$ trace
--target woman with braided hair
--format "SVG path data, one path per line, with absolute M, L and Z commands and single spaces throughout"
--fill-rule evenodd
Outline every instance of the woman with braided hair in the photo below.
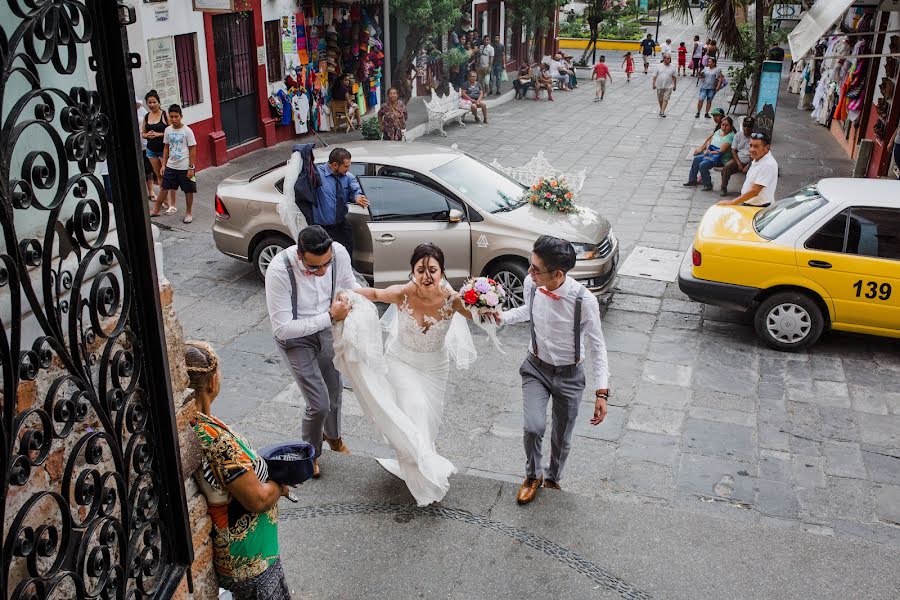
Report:
M 210 407 L 220 390 L 220 373 L 217 355 L 210 345 L 200 341 L 187 341 L 184 356 L 191 387 L 198 405 L 199 414 L 192 424 L 202 450 L 202 459 L 197 481 L 206 498 L 211 519 L 215 569 L 221 586 L 231 591 L 234 600 L 291 600 L 279 555 L 277 500 L 289 493 L 288 487 L 268 479 L 266 464 L 245 439 L 210 414 Z

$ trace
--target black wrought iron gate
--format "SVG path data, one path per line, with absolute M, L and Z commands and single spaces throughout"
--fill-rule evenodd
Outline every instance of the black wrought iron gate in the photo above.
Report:
M 218 87 L 222 126 L 229 148 L 259 137 L 258 120 L 258 102 L 255 77 L 256 69 L 255 45 L 252 36 L 252 12 L 237 12 L 228 14 L 214 15 L 212 19 L 216 65 L 216 78 Z
M 0 0 L 0 124 L 0 321 L 0 410 L 0 489 L 1 599 L 169 597 L 193 557 L 178 451 L 177 436 L 141 162 L 130 71 L 138 57 L 129 55 L 124 25 L 134 18 L 133 10 L 113 0 Z M 109 191 L 104 191 L 104 160 L 108 168 Z

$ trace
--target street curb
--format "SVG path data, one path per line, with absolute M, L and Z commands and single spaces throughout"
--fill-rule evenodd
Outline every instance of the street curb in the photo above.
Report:
M 406 135 L 406 141 L 411 142 L 430 133 L 428 130 L 428 123 L 426 122 L 407 130 Z M 509 91 L 496 98 L 486 100 L 486 104 L 490 107 L 498 106 L 506 103 L 513 99 L 515 94 L 514 90 L 509 90 Z

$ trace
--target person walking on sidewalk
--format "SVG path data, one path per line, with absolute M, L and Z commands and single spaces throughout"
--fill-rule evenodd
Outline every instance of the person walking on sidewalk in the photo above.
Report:
M 779 166 L 770 151 L 770 139 L 767 133 L 750 133 L 750 155 L 753 161 L 748 171 L 739 197 L 731 201 L 727 200 L 719 201 L 719 205 L 737 205 L 742 204 L 754 206 L 767 206 L 775 201 Z
M 686 76 L 687 50 L 684 42 L 680 42 L 679 46 L 677 50 L 677 68 L 678 74 L 682 76 Z
M 493 47 L 494 53 L 491 73 L 491 77 L 488 88 L 488 96 L 492 95 L 491 90 L 496 90 L 496 95 L 500 95 L 500 88 L 501 78 L 505 71 L 506 60 L 505 45 L 501 43 L 499 34 L 495 34 L 493 38 Z
M 341 436 L 342 380 L 332 361 L 335 356 L 331 326 L 347 317 L 351 305 L 336 297 L 336 291 L 344 289 L 354 290 L 360 287 L 352 272 L 350 253 L 320 226 L 314 225 L 302 229 L 295 244 L 275 255 L 266 272 L 265 285 L 267 310 L 276 347 L 290 369 L 306 403 L 301 428 L 301 438 L 316 449 L 316 458 L 313 464 L 313 478 L 320 475 L 319 459 L 324 439 L 335 452 L 350 453 Z
M 353 250 L 352 228 L 346 218 L 348 211 L 348 205 L 354 203 L 363 208 L 368 208 L 368 201 L 354 175 L 349 172 L 352 158 L 350 152 L 343 148 L 337 147 L 331 151 L 327 163 L 316 165 L 319 185 L 315 190 L 317 203 L 312 207 L 312 224 L 320 225 L 332 239 L 340 243 L 352 258 Z
M 630 83 L 631 74 L 634 72 L 634 60 L 631 52 L 626 52 L 626 53 L 623 59 L 622 67 L 626 74 L 626 82 Z
M 709 58 L 707 66 L 702 71 L 702 79 L 699 89 L 697 107 L 695 118 L 699 118 L 704 100 L 706 103 L 706 108 L 704 116 L 710 118 L 709 112 L 714 98 L 716 94 L 724 85 L 724 76 L 721 69 L 717 66 L 717 62 L 715 58 Z
M 699 77 L 701 59 L 703 55 L 703 46 L 700 41 L 700 37 L 696 34 L 694 38 L 691 57 L 692 63 L 692 77 Z
M 652 34 L 648 33 L 645 39 L 640 42 L 640 46 L 643 60 L 644 70 L 644 74 L 648 74 L 651 56 L 655 55 L 655 48 L 657 44 L 655 40 L 653 40 Z
M 704 192 L 712 190 L 710 169 L 721 166 L 731 158 L 731 146 L 734 137 L 732 117 L 724 117 L 719 128 L 713 135 L 709 142 L 703 147 L 701 152 L 694 157 L 687 182 L 682 185 L 686 187 L 696 186 L 698 172 L 700 175 Z
M 524 287 L 525 304 L 501 314 L 501 322 L 508 325 L 530 320 L 531 342 L 527 356 L 519 371 L 522 378 L 526 475 L 517 495 L 517 502 L 524 505 L 533 501 L 541 486 L 551 489 L 561 489 L 559 484 L 571 446 L 571 439 L 585 388 L 585 378 L 582 349 L 584 344 L 589 350 L 597 387 L 591 424 L 598 425 L 606 418 L 609 393 L 609 370 L 605 340 L 602 334 L 598 300 L 582 284 L 566 274 L 576 265 L 576 254 L 571 242 L 544 234 L 535 242 Z M 552 396 L 551 457 L 545 479 L 542 461 L 542 443 L 547 423 L 547 405 Z
M 192 222 L 193 197 L 196 192 L 195 164 L 197 148 L 196 139 L 192 129 L 183 123 L 182 109 L 179 105 L 174 104 L 169 107 L 168 118 L 170 125 L 166 127 L 163 139 L 163 154 L 161 164 L 162 183 L 160 192 L 150 213 L 151 217 L 159 216 L 161 206 L 165 205 L 170 193 L 172 198 L 168 203 L 170 210 L 176 206 L 176 193 L 179 188 L 185 193 L 186 211 L 183 223 L 188 224 Z
M 660 108 L 659 117 L 666 117 L 666 110 L 671 94 L 676 90 L 677 84 L 677 73 L 676 69 L 671 63 L 671 54 L 663 54 L 662 63 L 657 66 L 653 76 L 652 84 L 652 88 L 656 90 L 658 103 Z
M 595 102 L 602 100 L 605 96 L 606 82 L 607 78 L 611 83 L 612 81 L 611 75 L 608 67 L 605 62 L 605 55 L 601 55 L 598 62 L 593 69 L 591 79 L 595 81 Z

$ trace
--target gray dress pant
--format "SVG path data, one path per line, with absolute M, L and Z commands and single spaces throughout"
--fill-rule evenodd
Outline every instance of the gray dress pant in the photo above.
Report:
M 342 383 L 340 374 L 334 365 L 333 335 L 329 328 L 311 335 L 291 340 L 289 344 L 276 340 L 276 345 L 284 358 L 291 368 L 294 378 L 306 401 L 306 409 L 302 419 L 301 434 L 303 440 L 315 447 L 317 457 L 322 455 L 323 434 L 332 440 L 341 436 Z
M 542 442 L 547 423 L 546 415 L 547 405 L 552 395 L 551 461 L 546 474 L 547 479 L 559 482 L 571 445 L 571 440 L 586 383 L 583 364 L 564 367 L 554 367 L 540 361 L 530 353 L 519 369 L 522 380 L 524 419 L 524 447 L 526 455 L 526 477 L 536 479 L 542 477 Z

